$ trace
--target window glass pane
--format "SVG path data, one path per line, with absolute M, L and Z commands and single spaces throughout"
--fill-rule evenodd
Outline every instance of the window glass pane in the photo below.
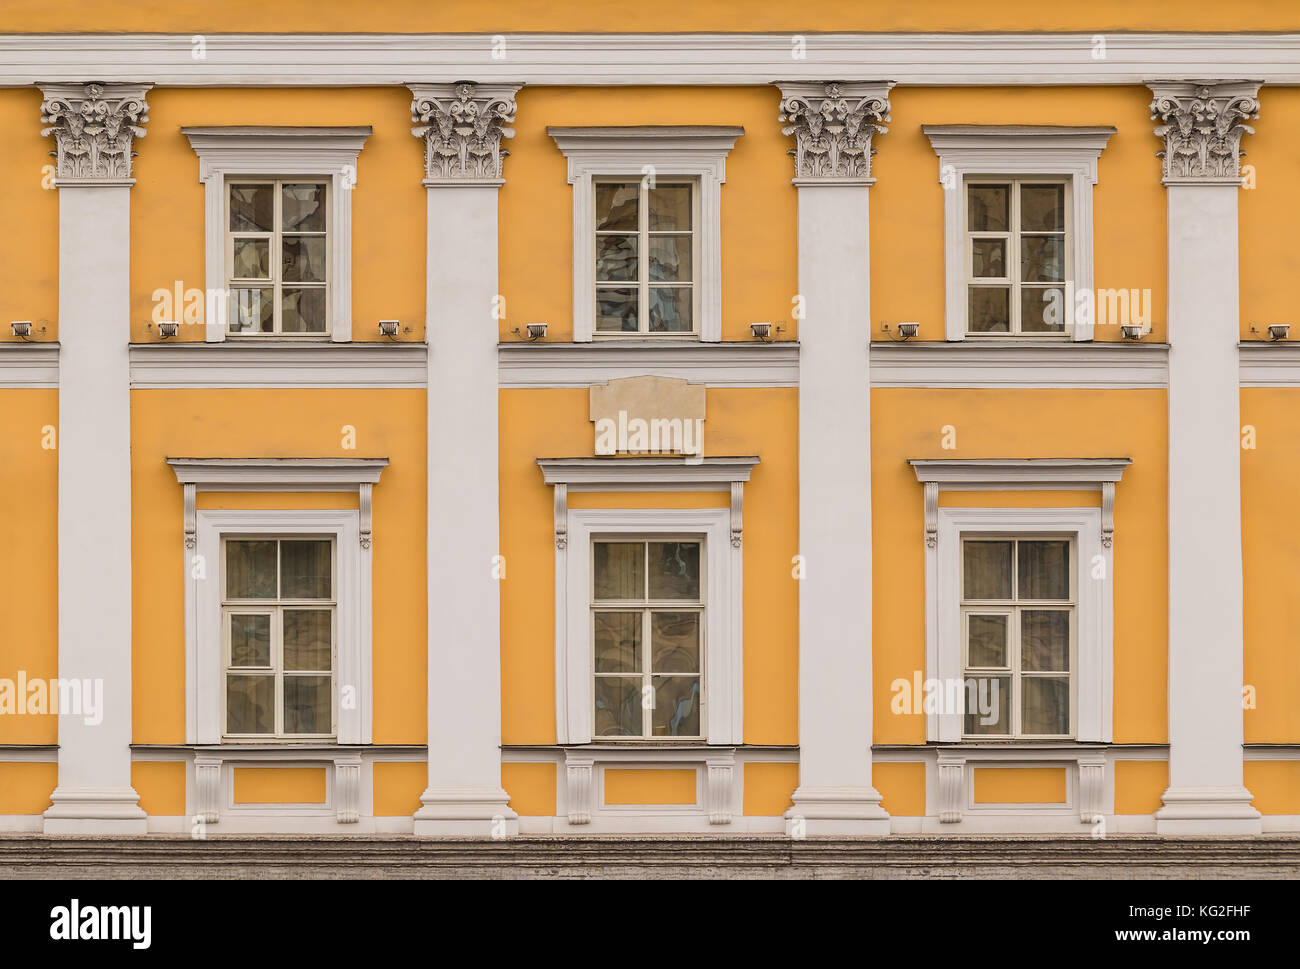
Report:
M 596 280 L 601 281 L 634 281 L 638 280 L 637 235 L 621 235 L 599 234 L 596 238 Z
M 302 289 L 285 287 L 282 292 L 281 321 L 282 333 L 324 333 L 326 329 L 326 292 L 323 287 L 307 288 Z
M 257 185 L 245 184 L 229 185 L 230 195 L 230 231 L 272 231 L 274 219 L 273 213 L 274 199 L 273 186 L 268 184 Z
M 1005 287 L 978 286 L 969 288 L 968 330 L 975 333 L 992 332 L 1009 332 L 1010 327 L 1009 306 L 1009 289 Z
M 963 596 L 968 599 L 1007 600 L 1011 599 L 1012 565 L 1012 541 L 966 541 L 963 546 Z
M 594 547 L 594 595 L 596 600 L 639 600 L 644 598 L 645 592 L 644 565 L 645 544 L 640 542 L 631 543 L 597 542 Z
M 1044 541 L 1022 541 L 1018 543 L 1018 599 L 1069 599 L 1069 542 L 1064 540 L 1048 540 Z
M 287 599 L 329 599 L 332 595 L 331 570 L 332 563 L 331 542 L 327 540 L 284 540 L 280 542 L 281 552 L 281 597 Z
M 1064 236 L 1022 236 L 1021 241 L 1021 279 L 1026 282 L 1058 282 L 1064 280 Z
M 1021 185 L 1021 229 L 1025 231 L 1064 231 L 1064 185 Z
M 226 542 L 226 597 L 232 599 L 271 599 L 276 597 L 276 542 L 259 540 L 231 540 Z
M 649 332 L 688 332 L 692 330 L 692 291 L 690 287 L 678 287 L 650 286 L 649 291 Z
M 1021 331 L 1026 332 L 1064 332 L 1066 309 L 1063 290 L 1055 287 L 1024 286 L 1021 291 Z
M 691 185 L 661 185 L 649 191 L 649 230 L 656 231 L 691 230 Z
M 228 330 L 233 333 L 269 333 L 274 331 L 274 290 L 270 288 L 252 288 L 232 287 L 228 295 Z
M 1006 255 L 1006 239 L 973 239 L 971 243 L 972 249 L 972 277 L 1002 278 L 1007 278 Z
M 1030 671 L 1069 672 L 1069 657 L 1070 613 L 1065 610 L 1022 610 L 1021 615 L 1021 670 Z
M 673 599 L 700 600 L 700 546 L 698 542 L 651 542 L 649 546 L 650 574 L 649 595 L 652 600 Z
M 642 668 L 641 648 L 643 615 L 640 611 L 632 612 L 613 612 L 599 611 L 594 614 L 594 667 L 596 673 L 617 672 L 640 672 Z
M 987 668 L 1004 668 L 1009 666 L 1007 651 L 1008 615 L 968 615 L 968 644 L 967 663 L 968 667 Z
M 326 231 L 325 186 L 318 184 L 287 184 L 282 186 L 282 229 L 288 231 Z
M 1063 735 L 1069 733 L 1069 680 L 1065 677 L 1026 676 L 1021 679 L 1022 700 L 1021 721 L 1022 734 L 1030 735 Z
M 968 227 L 970 231 L 1007 231 L 1009 222 L 1009 187 L 1004 185 L 972 184 L 968 186 L 968 204 L 969 208 Z
M 332 678 L 327 675 L 286 675 L 283 679 L 284 701 L 284 733 L 289 734 L 328 734 L 332 732 Z
M 697 676 L 652 676 L 655 701 L 655 707 L 653 711 L 653 736 L 700 736 L 700 682 Z
M 688 282 L 692 280 L 692 266 L 691 261 L 692 237 L 688 235 L 659 235 L 650 237 L 649 246 L 649 280 L 655 281 Z
M 270 279 L 270 240 L 266 238 L 237 238 L 232 240 L 233 246 L 232 269 L 232 278 L 251 279 Z
M 642 736 L 642 679 L 637 677 L 596 676 L 594 682 L 594 736 Z
M 652 654 L 652 672 L 660 673 L 675 672 L 699 672 L 699 654 L 700 612 L 653 612 L 651 618 Z
M 965 694 L 964 733 L 970 735 L 1005 735 L 1010 733 L 1011 679 L 1008 675 L 985 677 L 968 677 L 965 682 Z
M 332 667 L 332 611 L 327 609 L 321 610 L 295 610 L 286 609 L 283 613 L 283 668 L 287 671 L 329 671 Z
M 271 649 L 270 638 L 271 618 L 270 614 L 231 614 L 230 619 L 230 665 L 236 667 L 269 667 L 271 663 Z
M 639 327 L 637 289 L 617 289 L 599 288 L 597 292 L 596 323 L 596 330 L 602 332 L 636 332 Z
M 318 282 L 326 280 L 326 238 L 322 236 L 286 236 L 282 237 L 282 280 L 292 282 L 303 281 Z
M 227 682 L 227 733 L 238 734 L 269 734 L 274 732 L 274 675 L 229 675 Z
M 638 209 L 640 185 L 638 181 L 634 183 L 596 183 L 595 213 L 597 230 L 627 230 L 636 231 L 639 227 Z

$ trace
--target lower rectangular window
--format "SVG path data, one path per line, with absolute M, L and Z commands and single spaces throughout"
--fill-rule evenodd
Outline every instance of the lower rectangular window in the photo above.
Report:
M 257 537 L 227 537 L 222 544 L 222 603 L 221 607 L 224 695 L 224 737 L 232 739 L 285 738 L 329 738 L 335 734 L 336 708 L 334 672 L 337 667 L 337 611 L 334 538 L 301 536 L 291 538 Z
M 1006 537 L 981 535 L 963 537 L 961 572 L 961 627 L 963 639 L 963 681 L 967 691 L 963 735 L 969 738 L 1065 738 L 1074 735 L 1072 670 L 1075 664 L 1076 608 L 1073 541 L 1065 537 Z

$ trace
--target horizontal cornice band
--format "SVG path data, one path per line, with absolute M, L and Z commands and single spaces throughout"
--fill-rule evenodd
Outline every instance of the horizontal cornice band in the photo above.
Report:
M 1104 57 L 1097 57 L 1096 33 L 804 33 L 805 57 L 792 60 L 792 32 L 765 33 L 561 34 L 508 34 L 508 58 L 494 58 L 492 34 L 207 34 L 203 58 L 195 59 L 192 34 L 31 34 L 0 37 L 0 86 L 23 86 L 61 80 L 145 81 L 162 86 L 342 86 L 473 81 L 543 85 L 703 85 L 766 84 L 781 80 L 850 80 L 868 74 L 907 85 L 1071 84 L 1086 85 L 1133 85 L 1160 78 L 1256 78 L 1267 84 L 1300 84 L 1300 33 L 1105 33 Z
M 59 347 L 57 343 L 17 343 L 5 342 L 0 344 L 0 389 L 40 389 L 57 388 L 59 384 Z
M 872 388 L 934 388 L 1083 389 L 1090 388 L 1119 389 L 1168 388 L 1168 345 L 1119 343 L 1048 343 L 1029 345 L 1006 340 L 992 341 L 970 341 L 954 342 L 900 343 L 873 341 L 869 357 Z M 1294 370 L 1300 378 L 1300 364 Z
M 499 380 L 502 389 L 586 387 L 622 377 L 652 375 L 683 379 L 713 387 L 797 387 L 799 374 L 799 344 L 792 342 L 665 343 L 639 340 L 580 343 L 506 343 L 498 346 Z
M 1300 387 L 1300 343 L 1279 342 L 1244 342 L 1239 345 L 1240 385 L 1245 388 L 1258 387 Z
M 283 388 L 425 388 L 427 380 L 427 346 L 423 343 L 333 343 L 254 345 L 231 341 L 220 343 L 135 344 L 129 348 L 131 388 L 136 389 L 226 388 L 278 387 Z

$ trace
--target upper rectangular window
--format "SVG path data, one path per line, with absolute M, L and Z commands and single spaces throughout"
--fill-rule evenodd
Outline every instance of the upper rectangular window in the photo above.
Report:
M 327 336 L 330 331 L 329 295 L 330 273 L 329 183 L 307 179 L 229 181 L 227 194 L 226 279 L 228 298 L 228 334 L 239 335 Z
M 966 737 L 1063 738 L 1073 735 L 1072 671 L 1074 667 L 1075 635 L 1074 556 L 1070 537 L 993 537 L 963 537 L 961 575 L 961 625 L 963 645 L 963 678 L 968 690 L 973 682 L 977 704 L 967 703 L 962 734 Z
M 657 536 L 654 540 L 633 541 L 621 536 L 616 540 L 593 540 L 591 607 L 594 690 L 594 737 L 602 739 L 702 739 L 704 693 L 703 671 L 705 611 L 702 540 Z
M 1072 263 L 1069 180 L 1036 178 L 1014 179 L 982 178 L 965 180 L 966 213 L 967 333 L 971 335 L 1065 335 L 1071 318 L 1066 303 L 1067 268 Z
M 228 739 L 323 738 L 336 734 L 334 671 L 337 667 L 337 604 L 333 538 L 324 537 L 273 538 L 258 536 L 226 539 L 223 543 L 223 586 L 221 606 L 225 706 L 224 735 Z
M 597 334 L 692 334 L 697 332 L 695 269 L 697 262 L 697 193 L 693 181 L 598 179 L 595 185 L 595 329 Z

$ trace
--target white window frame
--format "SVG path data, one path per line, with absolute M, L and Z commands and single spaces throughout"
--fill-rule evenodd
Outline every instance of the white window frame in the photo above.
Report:
M 1056 185 L 1064 187 L 1064 245 L 1063 266 L 1068 277 L 1073 251 L 1073 236 L 1071 199 L 1072 185 L 1070 179 L 1056 176 L 971 176 L 963 182 L 964 206 L 969 213 L 969 191 L 971 187 L 983 185 L 1006 185 L 1008 189 L 1008 229 L 1002 232 L 969 229 L 969 219 L 963 223 L 965 238 L 964 264 L 966 273 L 967 311 L 969 315 L 969 296 L 972 288 L 1006 288 L 1009 293 L 1008 319 L 1009 329 L 1005 333 L 968 331 L 965 336 L 970 339 L 1037 338 L 1056 340 L 1070 340 L 1075 324 L 1073 310 L 1062 301 L 1061 311 L 1065 327 L 1060 332 L 1028 331 L 1023 329 L 1020 298 L 1024 281 L 1020 276 L 1020 240 L 1025 233 L 1020 226 L 1020 202 L 1021 188 L 1026 185 Z M 1003 277 L 975 276 L 973 272 L 973 245 L 977 235 L 980 239 L 999 238 L 1004 242 L 1006 272 Z M 1065 290 L 1065 280 L 1055 283 L 1028 283 L 1033 288 Z
M 274 535 L 263 533 L 241 535 L 225 532 L 220 539 L 219 598 L 221 603 L 222 713 L 223 743 L 296 742 L 331 742 L 337 737 L 339 710 L 338 667 L 339 653 L 338 545 L 333 533 L 318 536 L 330 542 L 330 597 L 323 599 L 304 599 L 286 602 L 278 589 L 275 598 L 260 600 L 233 600 L 228 596 L 227 547 L 230 541 L 255 540 L 276 541 L 277 577 L 283 579 L 279 541 L 317 537 L 310 535 Z M 331 682 L 331 732 L 320 734 L 291 734 L 283 731 L 284 705 L 283 617 L 286 609 L 326 609 L 330 611 L 331 634 L 330 665 L 328 671 L 311 671 L 317 674 L 328 672 Z M 233 734 L 228 732 L 229 676 L 268 673 L 272 674 L 274 683 L 273 730 L 270 734 Z M 270 657 L 269 667 L 236 667 L 231 664 L 231 619 L 237 615 L 263 615 L 268 613 L 270 617 L 269 643 Z
M 721 187 L 725 180 L 725 158 L 745 129 L 733 126 L 550 127 L 546 129 L 568 161 L 568 181 L 573 187 L 573 341 L 585 342 L 639 338 L 697 340 L 703 342 L 721 341 Z M 698 198 L 695 251 L 696 318 L 694 334 L 595 334 L 595 181 L 601 177 L 695 181 Z
M 958 632 L 960 639 L 963 682 L 1007 675 L 1011 684 L 1010 711 L 1007 719 L 1009 730 L 1007 734 L 966 734 L 963 722 L 963 742 L 980 742 L 1010 739 L 1035 742 L 1054 742 L 1074 739 L 1077 718 L 1078 606 L 1077 595 L 1080 583 L 1077 557 L 1074 551 L 1078 533 L 1001 533 L 985 531 L 962 532 L 958 539 L 963 548 L 959 553 L 964 578 L 964 545 L 969 542 L 990 541 L 1008 541 L 1012 543 L 1011 597 L 1004 600 L 975 600 L 966 598 L 964 584 L 960 589 Z M 1047 735 L 1025 735 L 1022 730 L 1023 692 L 1023 677 L 1052 674 L 1025 673 L 1022 666 L 1020 613 L 1027 610 L 1066 611 L 1069 615 L 1067 674 L 1069 691 L 1067 731 L 1063 734 Z M 1018 596 L 1018 542 L 1035 540 L 1066 540 L 1070 546 L 1068 565 L 1069 596 L 1063 600 L 1021 600 Z M 1007 617 L 1007 666 L 1003 669 L 971 668 L 966 661 L 969 645 L 968 626 L 971 615 L 1002 615 Z
M 1098 181 L 1098 160 L 1115 127 L 922 125 L 939 159 L 939 178 L 944 197 L 945 335 L 947 341 L 962 341 L 972 337 L 967 332 L 967 284 L 969 264 L 965 185 L 969 177 L 983 177 L 1065 179 L 1069 182 L 1070 212 L 1066 223 L 1074 229 L 1067 236 L 1072 252 L 1066 263 L 1065 310 L 1069 341 L 1093 340 L 1093 319 L 1075 318 L 1075 293 L 1093 290 L 1093 187 Z M 972 338 L 983 339 L 1000 336 L 1019 340 L 1063 338 L 1053 334 L 977 334 Z
M 318 340 L 349 343 L 352 338 L 352 216 L 352 190 L 357 182 L 359 153 L 373 129 L 361 127 L 186 127 L 181 129 L 199 158 L 199 177 L 205 188 L 205 224 L 206 342 L 223 342 L 227 339 L 228 312 L 226 299 L 214 297 L 226 290 L 227 180 L 298 178 L 329 181 L 329 204 L 328 333 L 313 335 Z M 285 340 L 281 335 L 260 334 L 263 339 Z M 286 339 L 303 340 L 303 336 L 291 335 Z M 248 336 L 233 335 L 236 340 L 252 338 Z
M 699 248 L 700 202 L 699 182 L 692 178 L 673 178 L 665 176 L 656 179 L 656 185 L 689 186 L 691 194 L 691 278 L 683 284 L 679 281 L 654 283 L 649 278 L 650 256 L 650 242 L 654 230 L 649 230 L 649 187 L 644 176 L 640 181 L 638 200 L 638 226 L 634 233 L 637 240 L 638 279 L 634 282 L 638 293 L 638 331 L 593 331 L 594 338 L 651 339 L 698 339 L 700 323 Z M 654 332 L 649 329 L 650 293 L 652 286 L 671 288 L 690 288 L 692 329 L 688 331 Z M 592 222 L 588 230 L 593 236 L 593 261 L 595 257 L 594 241 L 602 231 L 610 235 L 629 235 L 633 233 L 615 230 L 597 230 L 595 208 L 593 203 Z M 593 282 L 597 303 L 601 289 L 622 289 L 633 288 L 629 280 L 621 285 L 614 282 Z M 593 182 L 593 189 L 602 184 L 635 184 L 616 176 L 596 176 Z
M 652 713 L 643 706 L 642 733 L 639 737 L 594 734 L 594 708 L 593 711 L 593 739 L 600 743 L 618 743 L 632 741 L 675 744 L 704 742 L 708 711 L 708 679 L 707 658 L 709 609 L 708 542 L 705 534 L 697 532 L 659 533 L 640 536 L 630 533 L 606 534 L 592 533 L 591 540 L 593 546 L 603 542 L 636 542 L 647 546 L 651 543 L 673 541 L 698 544 L 700 548 L 700 596 L 698 600 L 654 600 L 645 595 L 635 600 L 597 600 L 594 593 L 595 569 L 588 570 L 588 617 L 593 681 L 600 676 L 631 678 L 631 674 L 597 673 L 594 668 L 594 617 L 597 612 L 638 612 L 642 621 L 642 664 L 636 674 L 642 681 L 642 697 L 646 687 L 653 684 L 652 660 L 653 652 L 651 616 L 657 612 L 699 612 L 703 621 L 699 624 L 699 681 L 700 734 L 691 736 L 654 735 Z
M 1075 741 L 1110 742 L 1112 734 L 1113 654 L 1113 562 L 1112 549 L 1103 545 L 1101 508 L 983 508 L 938 507 L 937 546 L 927 549 L 927 676 L 946 684 L 964 679 L 964 649 L 962 611 L 962 538 L 991 538 L 1069 537 L 1072 541 L 1073 572 L 1078 577 L 1075 592 L 1075 636 L 1072 677 L 1072 717 Z M 964 736 L 962 714 L 949 710 L 927 713 L 927 739 L 938 742 L 979 744 L 995 738 Z M 1016 738 L 1022 743 L 1067 742 L 1066 738 Z M 1104 578 L 1092 578 L 1098 555 L 1104 567 Z
M 592 577 L 592 541 L 594 537 L 649 541 L 669 537 L 684 539 L 698 537 L 703 543 L 701 562 L 704 579 L 703 671 L 701 739 L 661 737 L 624 741 L 602 737 L 599 743 L 729 744 L 741 742 L 742 563 L 740 549 L 732 546 L 730 510 L 716 509 L 572 509 L 567 511 L 568 547 L 562 562 L 557 552 L 556 611 L 557 625 L 557 722 L 562 726 L 562 743 L 589 743 L 593 741 L 594 698 L 590 597 Z
M 196 549 L 187 555 L 187 691 L 191 700 L 187 707 L 187 742 L 202 744 L 290 743 L 307 741 L 321 743 L 366 744 L 371 742 L 372 703 L 371 698 L 371 552 L 360 543 L 361 526 L 359 510 L 201 510 L 196 511 Z M 336 632 L 334 686 L 336 716 L 333 738 L 225 737 L 225 638 L 222 617 L 224 542 L 225 538 L 260 538 L 329 537 L 335 545 Z M 339 704 L 339 692 L 346 687 L 354 687 L 356 704 Z M 196 563 L 202 563 L 203 579 L 194 575 Z
M 252 176 L 228 177 L 226 184 L 226 208 L 223 223 L 225 230 L 224 254 L 225 264 L 224 283 L 227 293 L 237 289 L 273 289 L 273 321 L 278 328 L 269 333 L 254 329 L 247 333 L 227 333 L 227 338 L 238 340 L 254 339 L 319 340 L 331 337 L 331 316 L 332 266 L 330 256 L 333 248 L 331 179 L 318 176 L 304 175 L 257 178 Z M 321 332 L 295 333 L 282 331 L 282 296 L 285 283 L 283 276 L 283 244 L 282 187 L 292 184 L 321 185 L 326 194 L 325 229 L 317 232 L 288 232 L 301 237 L 322 236 L 326 244 L 326 278 L 322 284 L 317 282 L 288 282 L 289 288 L 324 289 L 326 301 L 326 329 Z M 235 185 L 270 184 L 274 194 L 273 223 L 270 231 L 230 230 L 230 189 Z M 265 238 L 269 251 L 269 275 L 266 279 L 234 278 L 234 245 L 236 238 Z M 227 323 L 231 314 L 227 304 Z

